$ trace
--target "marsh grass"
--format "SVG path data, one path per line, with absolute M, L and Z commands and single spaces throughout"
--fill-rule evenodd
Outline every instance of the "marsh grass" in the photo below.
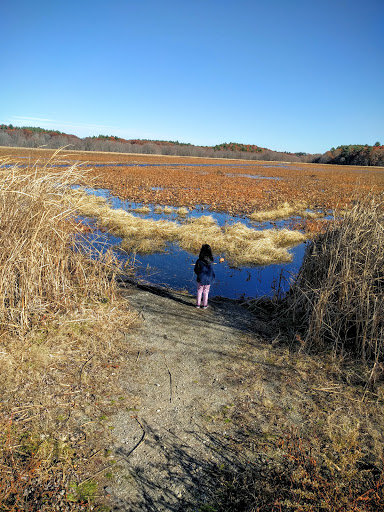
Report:
M 4 370 L 0 374 L 0 450 L 2 457 L 0 468 L 0 510 L 74 510 L 85 506 L 92 511 L 94 498 L 89 488 L 87 497 L 79 484 L 109 462 L 102 449 L 98 458 L 93 456 L 107 438 L 108 432 L 101 418 L 107 418 L 116 407 L 117 397 L 127 398 L 116 381 L 127 350 L 120 331 L 128 328 L 137 318 L 130 311 L 126 302 L 118 297 L 114 277 L 119 268 L 111 254 L 101 255 L 85 241 L 76 219 L 77 213 L 73 205 L 71 185 L 84 181 L 84 174 L 75 166 L 58 172 L 49 164 L 24 168 L 9 160 L 2 160 L 0 170 L 0 237 L 2 248 L 0 256 L 0 312 L 1 332 L 0 363 Z M 68 500 L 70 486 L 77 489 Z
M 369 196 L 338 216 L 338 220 L 327 224 L 323 233 L 317 236 L 307 249 L 302 266 L 286 297 L 282 299 L 260 299 L 246 302 L 257 314 L 258 322 L 262 319 L 276 329 L 272 342 L 276 352 L 266 351 L 269 360 L 257 360 L 257 379 L 252 387 L 253 373 L 241 372 L 242 378 L 247 378 L 247 395 L 239 401 L 235 420 L 239 426 L 246 425 L 250 436 L 243 445 L 244 460 L 235 468 L 224 468 L 213 507 L 216 511 L 259 510 L 289 510 L 361 512 L 384 510 L 383 436 L 384 428 L 383 402 L 384 394 L 383 336 L 384 300 L 383 274 L 384 262 L 384 204 L 380 197 Z M 258 427 L 253 431 L 248 427 L 253 424 Z
M 147 214 L 150 213 L 152 211 L 151 208 L 145 205 L 142 206 L 138 207 L 137 207 L 132 210 L 136 212 L 137 213 Z
M 256 211 L 250 214 L 249 215 L 250 220 L 258 222 L 272 221 L 277 220 L 288 219 L 294 216 L 299 216 L 303 218 L 316 218 L 314 217 L 324 214 L 316 214 L 312 212 L 307 211 L 307 207 L 304 202 L 299 202 L 292 206 L 289 202 L 285 202 L 280 206 L 277 209 Z
M 167 242 L 175 242 L 183 249 L 194 254 L 198 253 L 203 243 L 209 243 L 216 254 L 225 254 L 228 262 L 233 266 L 250 265 L 264 265 L 292 261 L 292 256 L 287 249 L 305 241 L 305 235 L 298 231 L 292 231 L 287 229 L 258 231 L 247 227 L 241 223 L 220 227 L 214 218 L 208 215 L 187 219 L 181 224 L 175 222 L 160 220 L 142 219 L 120 209 L 114 210 L 108 206 L 107 201 L 87 194 L 80 190 L 74 190 L 73 195 L 73 205 L 81 214 L 97 218 L 100 226 L 123 238 L 122 248 L 128 252 L 147 253 L 157 252 L 165 248 Z
M 31 327 L 43 314 L 68 311 L 82 297 L 109 297 L 114 295 L 114 288 L 108 274 L 115 271 L 113 258 L 110 253 L 95 263 L 84 254 L 86 247 L 82 242 L 82 235 L 75 221 L 75 210 L 70 200 L 71 194 L 69 187 L 82 178 L 82 174 L 75 167 L 71 167 L 66 171 L 56 172 L 46 166 L 41 169 L 37 166 L 25 169 L 14 165 L 10 168 L 0 168 L 0 242 L 2 249 L 0 255 L 0 329 L 22 331 Z
M 181 217 L 184 217 L 188 215 L 190 210 L 184 207 L 179 207 L 181 208 L 176 209 L 176 214 Z
M 373 366 L 373 372 L 378 371 L 383 360 L 384 320 L 384 203 L 374 197 L 369 197 L 365 200 L 359 201 L 346 213 L 340 221 L 329 225 L 325 233 L 319 235 L 307 249 L 298 277 L 292 287 L 286 303 L 295 321 L 302 324 L 303 341 L 308 349 L 330 347 L 338 353 L 348 352 L 356 355 L 364 361 L 370 361 Z

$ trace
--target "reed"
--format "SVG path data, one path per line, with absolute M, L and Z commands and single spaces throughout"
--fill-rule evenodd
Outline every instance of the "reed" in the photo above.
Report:
M 384 338 L 384 284 L 383 272 L 384 264 L 384 203 L 377 198 L 369 196 L 367 199 L 357 202 L 353 208 L 345 213 L 340 222 L 330 224 L 325 233 L 318 236 L 308 248 L 300 271 L 287 299 L 287 303 L 296 321 L 300 321 L 305 328 L 304 342 L 308 348 L 330 346 L 338 353 L 346 351 L 356 354 L 364 361 L 372 361 L 375 368 L 383 358 L 382 354 Z
M 0 172 L 0 242 L 2 249 L 0 255 L 0 327 L 4 329 L 14 329 L 22 331 L 31 327 L 44 313 L 55 311 L 66 311 L 84 297 L 114 296 L 114 286 L 108 276 L 109 269 L 113 273 L 113 258 L 110 253 L 98 262 L 87 258 L 84 253 L 90 250 L 83 242 L 83 237 L 75 221 L 76 212 L 72 204 L 70 186 L 83 179 L 83 173 L 74 167 L 58 172 L 49 168 L 49 163 L 43 167 L 22 168 L 15 164 L 10 167 L 3 167 L 6 162 L 2 161 Z
M 0 510 L 79 510 L 84 499 L 81 490 L 74 492 L 71 486 L 92 475 L 96 470 L 91 456 L 107 439 L 98 419 L 109 410 L 107 396 L 123 392 L 113 377 L 119 370 L 110 368 L 110 361 L 118 362 L 128 346 L 119 334 L 123 325 L 128 326 L 136 320 L 126 302 L 118 296 L 114 276 L 119 269 L 109 251 L 103 257 L 84 238 L 76 218 L 78 212 L 74 207 L 72 185 L 84 181 L 84 173 L 75 166 L 58 171 L 49 164 L 24 168 L 8 160 L 1 160 L 0 165 L 0 242 L 2 246 L 0 257 L 0 318 L 1 340 L 0 363 L 6 370 L 0 373 L 1 404 L 0 409 Z M 98 208 L 105 208 L 106 202 L 96 197 Z

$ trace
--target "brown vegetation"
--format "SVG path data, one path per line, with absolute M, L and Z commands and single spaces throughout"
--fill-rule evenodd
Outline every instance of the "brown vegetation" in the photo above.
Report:
M 2 160 L 0 171 L 0 241 L 2 249 L 0 256 L 0 324 L 3 329 L 15 328 L 20 333 L 40 322 L 42 315 L 67 311 L 82 298 L 92 297 L 99 298 L 114 295 L 112 281 L 108 278 L 109 262 L 112 263 L 112 256 L 108 255 L 103 259 L 104 269 L 101 260 L 95 264 L 83 254 L 87 250 L 81 239 L 80 231 L 74 220 L 75 211 L 70 202 L 70 186 L 83 178 L 73 167 L 64 172 L 47 171 L 46 167 L 21 168 L 16 165 L 4 168 L 8 161 Z
M 76 168 L 58 172 L 48 166 L 23 169 L 3 160 L 1 165 L 10 164 L 10 168 L 1 167 L 0 200 L 1 275 L 0 329 L 1 339 L 0 361 L 4 370 L 0 377 L 0 451 L 2 458 L 0 469 L 0 508 L 5 511 L 36 510 L 92 510 L 97 487 L 91 476 L 110 465 L 111 459 L 100 447 L 100 440 L 108 437 L 107 417 L 125 397 L 116 380 L 121 363 L 122 341 L 119 333 L 123 317 L 126 328 L 135 320 L 126 303 L 117 297 L 113 276 L 118 270 L 110 255 L 98 257 L 93 247 L 91 260 L 85 245 L 81 243 L 81 231 L 74 219 L 75 211 L 71 203 L 69 186 L 81 178 Z
M 98 180 L 100 186 L 110 186 L 149 204 L 153 186 L 160 182 L 172 199 L 158 204 L 180 206 L 209 190 L 205 197 L 217 197 L 213 207 L 220 210 L 234 193 L 234 210 L 250 212 L 263 207 L 271 210 L 289 199 L 291 204 L 304 199 L 306 207 L 349 207 L 340 222 L 327 226 L 308 251 L 298 278 L 285 300 L 277 304 L 248 303 L 261 315 L 267 311 L 266 322 L 276 325 L 276 336 L 266 348 L 264 358 L 253 361 L 246 376 L 234 363 L 228 369 L 228 381 L 244 383 L 244 395 L 229 407 L 225 420 L 236 424 L 238 437 L 222 449 L 239 450 L 237 470 L 218 468 L 218 496 L 202 511 L 289 510 L 360 512 L 384 509 L 382 456 L 383 346 L 383 204 L 377 195 L 350 205 L 374 187 L 376 193 L 383 190 L 382 170 L 318 168 L 264 168 L 265 172 L 280 173 L 280 181 L 225 176 L 226 168 L 204 167 L 204 175 L 195 170 L 167 168 L 110 168 L 101 170 Z M 16 166 L 1 169 L 2 177 L 0 192 L 2 254 L 1 362 L 8 371 L 1 373 L 0 502 L 4 510 L 49 510 L 92 509 L 97 487 L 93 476 L 105 473 L 115 462 L 100 446 L 100 440 L 108 436 L 108 416 L 127 399 L 131 408 L 135 401 L 119 389 L 117 378 L 128 349 L 121 336 L 122 318 L 126 329 L 135 319 L 124 302 L 118 302 L 112 277 L 116 270 L 112 260 L 90 261 L 81 250 L 72 250 L 83 230 L 73 219 L 80 203 L 68 186 L 85 178 L 80 173 L 37 167 L 28 170 Z M 144 224 L 161 241 L 170 239 L 161 232 L 171 230 L 175 240 L 195 250 L 195 233 L 199 223 L 209 237 L 231 246 L 235 258 L 239 244 L 265 242 L 262 234 L 235 224 L 222 230 L 207 216 L 187 223 L 180 233 L 176 223 Z M 114 214 L 100 198 L 95 207 L 112 227 Z M 272 230 L 274 241 L 281 249 L 291 242 L 282 231 Z M 200 190 L 191 191 L 191 176 L 201 180 Z M 332 356 L 310 356 L 304 351 L 331 352 Z M 127 226 L 130 219 L 128 212 L 117 212 Z M 352 356 L 362 360 L 345 366 Z M 279 406 L 271 399 L 274 386 Z M 289 341 L 289 350 L 277 345 Z M 250 357 L 246 346 L 244 357 Z
M 340 222 L 330 225 L 324 234 L 319 235 L 307 250 L 301 269 L 287 301 L 294 318 L 302 322 L 305 327 L 304 343 L 310 348 L 318 348 L 330 345 L 337 353 L 353 352 L 366 361 L 374 362 L 374 369 L 383 361 L 384 331 L 384 272 L 384 234 L 383 230 L 384 218 L 384 204 L 372 196 L 359 202 L 350 210 L 346 212 Z
M 221 228 L 212 216 L 207 215 L 196 218 L 191 218 L 182 223 L 159 220 L 145 219 L 135 216 L 121 209 L 113 209 L 108 206 L 107 201 L 99 197 L 89 195 L 80 189 L 71 192 L 74 207 L 83 215 L 97 218 L 99 226 L 115 235 L 123 237 L 121 247 L 128 252 L 141 253 L 152 253 L 164 250 L 166 242 L 175 242 L 183 249 L 195 254 L 199 252 L 202 243 L 210 243 L 215 253 L 225 253 L 227 261 L 233 266 L 249 265 L 260 265 L 290 261 L 293 257 L 286 249 L 305 241 L 305 235 L 298 231 L 268 229 L 260 231 L 249 228 L 240 222 Z M 134 210 L 142 212 L 141 208 Z
M 384 170 L 379 168 L 368 168 L 307 164 L 279 164 L 247 163 L 245 167 L 225 167 L 223 160 L 147 155 L 136 155 L 83 152 L 67 152 L 60 157 L 62 163 L 70 165 L 77 161 L 87 168 L 101 164 L 106 167 L 95 167 L 89 171 L 95 178 L 95 186 L 110 189 L 113 195 L 140 203 L 156 205 L 160 207 L 180 207 L 193 208 L 197 205 L 204 205 L 214 211 L 222 211 L 242 215 L 262 215 L 263 220 L 268 220 L 263 212 L 276 210 L 286 203 L 296 211 L 310 210 L 328 212 L 332 210 L 347 207 L 357 198 L 366 196 L 370 192 L 379 193 L 384 191 Z M 0 154 L 18 156 L 29 156 L 33 162 L 37 159 L 44 160 L 52 155 L 52 151 L 40 149 L 12 148 L 0 148 Z M 239 160 L 227 160 L 225 164 L 239 164 Z M 155 167 L 140 167 L 141 164 L 156 164 Z M 256 179 L 261 175 L 265 177 L 279 179 Z M 181 164 L 194 163 L 193 167 Z M 243 174 L 256 177 L 247 177 Z

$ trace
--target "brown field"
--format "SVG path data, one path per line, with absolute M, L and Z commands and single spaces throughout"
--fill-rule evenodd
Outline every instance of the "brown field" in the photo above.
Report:
M 241 160 L 208 159 L 193 157 L 177 157 L 173 156 L 71 151 L 66 148 L 60 154 L 59 158 L 62 164 L 84 163 L 86 169 L 98 164 L 109 164 L 105 167 L 96 167 L 89 171 L 98 187 L 110 189 L 113 194 L 121 198 L 146 204 L 192 208 L 198 205 L 206 205 L 213 210 L 227 212 L 240 215 L 250 215 L 265 211 L 277 211 L 288 204 L 290 211 L 302 212 L 303 208 L 327 210 L 342 209 L 349 206 L 353 201 L 372 192 L 381 194 L 384 190 L 384 167 L 374 167 L 337 166 L 316 164 L 269 162 L 245 162 Z M 43 165 L 54 152 L 54 150 L 0 147 L 0 157 L 8 156 L 21 162 L 34 162 L 38 159 Z M 190 167 L 186 166 L 172 167 L 168 163 L 195 164 L 201 163 L 202 167 Z M 255 179 L 243 176 L 244 174 L 274 178 L 279 179 Z M 159 167 L 139 167 L 143 163 L 164 164 Z M 138 164 L 137 167 L 117 167 L 120 163 Z M 226 167 L 232 163 L 242 167 Z

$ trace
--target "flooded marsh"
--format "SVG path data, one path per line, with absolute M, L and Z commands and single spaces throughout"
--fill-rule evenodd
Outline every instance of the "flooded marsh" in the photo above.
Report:
M 84 185 L 91 183 L 92 194 L 74 191 L 74 202 L 81 216 L 97 219 L 93 237 L 102 236 L 97 229 L 103 230 L 124 257 L 135 257 L 139 267 L 137 273 L 153 282 L 177 288 L 194 289 L 194 279 L 192 267 L 202 243 L 210 243 L 217 258 L 224 257 L 225 263 L 216 265 L 218 280 L 215 292 L 229 297 L 252 296 L 269 293 L 281 270 L 287 270 L 287 275 L 298 270 L 304 250 L 306 239 L 321 229 L 326 221 L 323 217 L 350 207 L 357 198 L 373 191 L 378 194 L 384 192 L 384 169 L 295 163 L 228 160 L 113 153 L 79 152 L 64 150 L 60 155 L 60 161 L 51 162 L 57 172 L 58 166 L 78 165 L 84 170 Z M 49 150 L 22 148 L 0 148 L 0 153 L 17 160 L 46 163 L 53 152 Z M 241 276 L 235 284 L 234 276 Z

